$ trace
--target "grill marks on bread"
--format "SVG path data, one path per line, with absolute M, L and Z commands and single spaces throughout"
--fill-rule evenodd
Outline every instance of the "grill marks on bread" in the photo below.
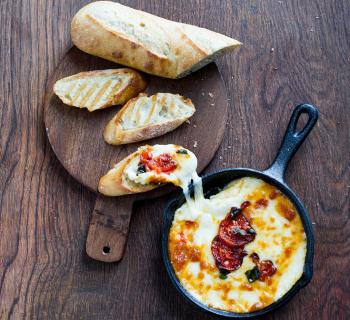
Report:
M 54 91 L 65 104 L 80 108 L 86 108 L 90 111 L 106 108 L 115 105 L 122 104 L 134 97 L 146 88 L 146 83 L 139 73 L 130 69 L 125 68 L 121 69 L 113 69 L 83 72 L 58 80 L 54 86 Z
M 195 108 L 190 99 L 187 99 L 177 94 L 163 93 L 159 93 L 149 97 L 145 94 L 141 94 L 137 97 L 131 100 L 115 115 L 107 125 L 104 131 L 104 138 L 107 143 L 116 145 L 145 140 L 162 135 L 175 129 L 192 116 L 195 112 Z

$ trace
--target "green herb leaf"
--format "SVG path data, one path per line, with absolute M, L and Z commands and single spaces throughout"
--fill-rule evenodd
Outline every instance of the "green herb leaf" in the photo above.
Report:
M 237 215 L 241 213 L 242 210 L 236 207 L 232 207 L 230 211 L 231 218 L 232 220 L 236 219 Z
M 232 231 L 234 234 L 238 234 L 242 236 L 245 236 L 247 234 L 246 231 L 238 227 L 234 227 L 232 230 Z
M 185 149 L 180 149 L 176 151 L 176 153 L 181 154 L 188 154 L 187 150 Z
M 147 172 L 146 171 L 146 170 L 145 166 L 141 164 L 141 165 L 138 166 L 137 171 L 137 175 L 140 174 Z
M 250 228 L 250 230 L 249 228 L 247 232 L 250 234 L 256 234 L 255 230 L 252 228 Z
M 219 278 L 223 280 L 227 279 L 227 275 L 220 273 Z
M 254 268 L 245 272 L 245 274 L 247 277 L 249 283 L 252 283 L 259 279 L 259 271 L 257 267 L 254 267 Z

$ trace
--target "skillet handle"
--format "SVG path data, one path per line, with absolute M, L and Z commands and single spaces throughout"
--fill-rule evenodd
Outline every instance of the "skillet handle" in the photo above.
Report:
M 319 112 L 315 106 L 308 104 L 302 104 L 297 106 L 294 110 L 288 125 L 281 145 L 279 149 L 275 159 L 270 167 L 263 172 L 272 176 L 278 180 L 282 182 L 284 181 L 284 175 L 289 162 L 301 145 L 311 131 L 317 121 Z M 308 118 L 307 122 L 304 127 L 301 131 L 296 131 L 298 121 L 300 117 L 303 113 L 307 114 Z

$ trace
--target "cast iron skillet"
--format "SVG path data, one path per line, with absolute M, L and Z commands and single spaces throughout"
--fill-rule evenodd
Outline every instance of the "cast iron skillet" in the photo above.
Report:
M 162 239 L 162 254 L 166 269 L 175 287 L 189 300 L 200 308 L 214 314 L 230 318 L 239 319 L 245 319 L 260 316 L 276 309 L 291 299 L 298 291 L 309 283 L 312 277 L 313 269 L 313 262 L 314 240 L 311 224 L 305 208 L 302 203 L 295 194 L 284 181 L 284 174 L 288 164 L 291 159 L 312 129 L 318 118 L 318 110 L 313 106 L 309 104 L 303 104 L 297 106 L 294 110 L 287 128 L 283 141 L 275 159 L 270 167 L 261 172 L 257 170 L 244 168 L 232 169 L 228 169 L 211 174 L 203 177 L 203 190 L 206 197 L 208 197 L 219 192 L 223 187 L 233 180 L 243 177 L 250 176 L 261 179 L 275 186 L 289 198 L 296 208 L 301 218 L 307 239 L 307 248 L 305 264 L 302 276 L 288 292 L 280 299 L 264 309 L 248 313 L 236 313 L 224 311 L 212 308 L 202 303 L 189 294 L 177 278 L 169 259 L 168 250 L 168 235 L 176 209 L 182 205 L 185 201 L 183 194 L 178 196 L 169 202 L 165 210 L 165 215 Z M 304 113 L 308 115 L 307 123 L 301 131 L 297 131 L 297 125 L 300 115 Z

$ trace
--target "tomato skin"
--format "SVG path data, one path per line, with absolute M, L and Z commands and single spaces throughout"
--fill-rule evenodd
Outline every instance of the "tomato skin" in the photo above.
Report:
M 166 153 L 164 154 L 162 154 L 157 157 L 154 158 L 154 161 L 156 164 L 153 170 L 167 173 L 172 171 L 176 169 L 177 165 L 176 161 L 174 160 L 173 159 L 170 154 Z
M 242 211 L 243 210 L 250 206 L 251 204 L 251 202 L 249 201 L 244 201 L 241 205 L 240 207 Z
M 274 275 L 277 270 L 277 268 L 276 268 L 271 260 L 260 260 L 260 258 L 258 254 L 254 252 L 254 253 L 251 254 L 250 257 L 258 269 L 259 277 L 257 278 L 261 281 L 264 281 Z
M 230 271 L 234 271 L 240 268 L 243 261 L 244 256 L 246 256 L 246 252 L 241 248 L 233 248 L 228 246 L 220 237 L 221 236 L 216 236 L 213 240 L 211 246 L 211 250 L 213 255 L 215 259 L 216 265 L 219 269 Z
M 240 247 L 245 245 L 251 242 L 255 239 L 255 232 L 252 228 L 247 218 L 241 213 L 239 213 L 234 220 L 229 213 L 225 219 L 221 221 L 219 228 L 219 235 L 226 244 L 231 247 Z
M 258 261 L 257 267 L 258 265 L 259 273 L 259 279 L 260 281 L 264 281 L 268 278 L 269 278 L 273 275 L 274 275 L 277 269 L 276 268 L 270 260 L 264 260 L 259 262 Z
M 241 204 L 241 208 L 232 207 L 230 211 L 222 221 L 220 222 L 218 234 L 213 240 L 211 246 L 211 250 L 215 260 L 216 265 L 220 271 L 220 273 L 225 275 L 240 268 L 243 262 L 243 259 L 247 254 L 244 249 L 245 245 L 251 242 L 255 239 L 256 233 L 250 224 L 250 219 L 247 219 L 243 212 L 250 204 L 249 200 Z M 259 255 L 255 252 L 250 255 L 253 262 L 256 265 L 253 269 L 246 272 L 247 277 L 249 282 L 253 282 L 257 280 L 264 281 L 274 275 L 277 270 L 272 261 L 268 260 L 260 260 Z M 260 201 L 259 205 L 265 206 L 268 201 Z
M 250 224 L 250 220 L 245 217 L 243 210 L 251 204 L 248 202 L 242 203 L 243 209 L 232 207 L 230 211 L 226 216 L 224 220 L 222 220 L 219 226 L 218 235 L 213 240 L 211 246 L 211 250 L 215 260 L 216 265 L 221 271 L 230 272 L 234 271 L 240 268 L 243 262 L 243 259 L 247 254 L 244 249 L 245 245 L 251 242 L 255 239 L 256 233 Z
M 147 151 L 143 151 L 140 155 L 140 162 L 146 162 L 152 159 L 152 155 L 151 153 Z
M 175 161 L 169 153 L 165 153 L 158 155 L 160 156 L 153 157 L 151 153 L 146 151 L 145 151 L 140 154 L 140 162 L 139 164 L 144 166 L 145 167 L 147 171 L 154 171 L 158 173 L 170 173 L 176 169 L 177 165 L 176 161 Z

